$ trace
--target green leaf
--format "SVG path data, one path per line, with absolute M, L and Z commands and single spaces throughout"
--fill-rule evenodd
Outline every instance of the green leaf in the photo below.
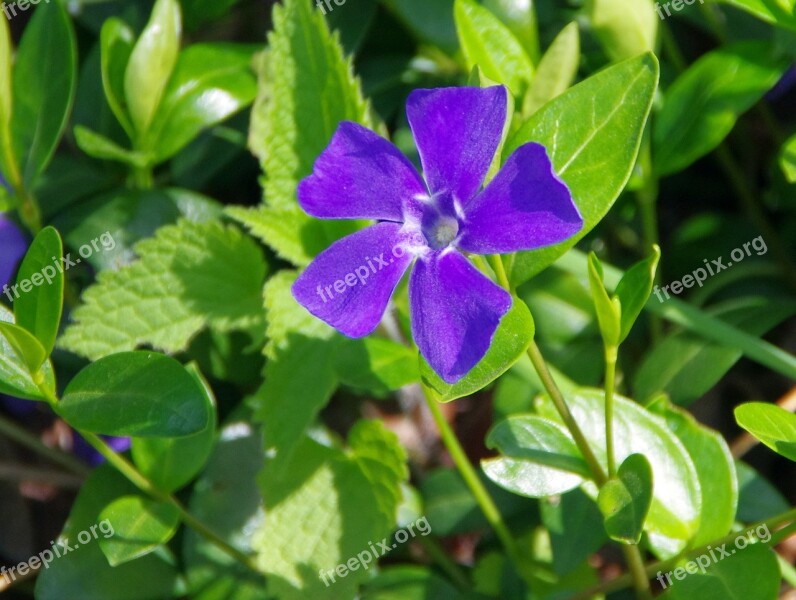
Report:
M 0 170 L 9 178 L 13 168 L 8 164 L 9 158 L 6 149 L 11 147 L 11 133 L 10 128 L 12 116 L 12 63 L 13 51 L 9 29 L 8 20 L 4 20 L 0 25 L 0 148 L 3 148 L 0 152 Z
M 205 429 L 211 419 L 212 407 L 204 390 L 179 362 L 172 358 L 151 352 L 141 352 L 114 354 L 91 364 L 78 373 L 68 385 L 57 407 L 58 413 L 74 428 L 106 435 L 152 437 L 176 437 L 194 434 Z
M 524 302 L 514 296 L 511 309 L 501 320 L 488 351 L 466 376 L 453 385 L 446 384 L 420 356 L 420 372 L 423 385 L 434 401 L 446 402 L 469 395 L 482 389 L 508 370 L 525 352 L 533 339 L 535 330 L 532 316 Z
M 213 449 L 216 433 L 216 402 L 211 388 L 194 365 L 190 364 L 185 369 L 202 389 L 205 397 L 205 404 L 210 407 L 210 418 L 207 426 L 201 431 L 189 436 L 174 438 L 133 438 L 131 452 L 136 468 L 161 490 L 168 492 L 176 491 L 192 480 L 204 467 Z
M 522 115 L 529 117 L 545 104 L 562 94 L 570 87 L 576 77 L 580 59 L 580 50 L 579 31 L 577 22 L 572 22 L 562 29 L 542 57 L 522 105 Z
M 251 104 L 256 94 L 256 82 L 250 66 L 252 58 L 250 50 L 229 45 L 215 44 L 195 44 L 179 54 L 173 74 L 165 91 L 158 111 L 151 125 L 145 146 L 152 150 L 158 163 L 170 158 L 192 141 L 201 131 L 222 121 Z
M 589 255 L 589 279 L 591 293 L 599 323 L 601 334 L 607 346 L 616 348 L 621 340 L 620 328 L 623 307 L 617 298 L 610 298 L 604 287 L 602 267 L 596 255 L 592 251 Z
M 15 386 L 32 384 L 35 386 L 40 379 L 39 372 L 48 355 L 38 340 L 24 328 L 10 323 L 0 321 L 0 342 L 4 347 L 0 369 L 0 379 L 8 385 Z
M 101 61 L 102 83 L 106 98 L 112 111 L 130 137 L 134 139 L 134 129 L 127 108 L 124 89 L 125 72 L 135 43 L 135 37 L 131 28 L 117 17 L 111 17 L 104 22 L 101 31 L 100 39 L 101 49 Z
M 644 525 L 651 503 L 653 491 L 653 481 L 650 463 L 643 454 L 632 454 L 623 461 L 618 470 L 616 477 L 609 479 L 599 491 L 597 504 L 605 519 L 605 528 L 611 539 L 628 544 L 639 544 Z
M 791 460 L 796 462 L 796 415 L 780 407 L 773 404 L 758 402 L 750 402 L 737 407 L 734 412 L 738 424 L 758 439 L 764 444 L 779 454 Z
M 81 150 L 90 156 L 102 160 L 110 160 L 120 162 L 138 168 L 144 167 L 151 163 L 152 160 L 151 155 L 125 149 L 115 143 L 111 140 L 85 127 L 77 125 L 74 131 L 76 143 Z
M 489 79 L 507 86 L 515 96 L 521 97 L 533 76 L 533 64 L 520 43 L 511 31 L 490 11 L 473 0 L 456 0 L 454 6 L 454 16 L 459 39 L 469 70 L 477 65 Z
M 60 236 L 54 228 L 46 227 L 37 234 L 27 252 L 19 269 L 17 280 L 22 292 L 13 304 L 17 324 L 35 336 L 43 347 L 46 357 L 52 352 L 59 329 L 63 304 L 64 282 L 61 260 L 63 249 Z M 32 284 L 38 288 L 25 293 L 24 288 Z
M 699 564 L 692 560 L 676 568 L 667 576 L 661 573 L 669 588 L 660 598 L 664 600 L 692 600 L 696 598 L 703 600 L 772 600 L 778 597 L 781 576 L 776 554 L 770 549 L 761 544 L 757 544 L 740 549 L 733 547 L 735 544 L 727 544 L 726 551 L 732 555 L 725 558 L 714 549 L 713 554 L 719 557 L 717 562 L 711 560 L 711 554 L 707 552 L 699 557 L 707 566 L 706 571 L 702 571 Z
M 605 51 L 612 61 L 620 61 L 647 52 L 654 52 L 659 20 L 652 0 L 587 0 L 587 12 L 593 28 Z
M 553 568 L 558 575 L 566 575 L 574 570 L 607 541 L 602 515 L 593 500 L 581 490 L 577 489 L 560 496 L 540 501 L 540 513 L 542 521 L 549 534 L 553 556 Z
M 490 12 L 496 16 L 507 26 L 522 45 L 533 64 L 538 63 L 540 54 L 537 12 L 537 7 L 533 4 L 529 4 L 522 0 L 484 0 L 482 3 Z
M 261 251 L 252 240 L 233 227 L 226 227 L 213 220 L 201 224 L 181 219 L 177 224 L 161 228 L 155 237 L 139 242 L 134 249 L 140 260 L 117 271 L 100 273 L 97 282 L 83 294 L 83 304 L 72 313 L 73 323 L 59 340 L 62 347 L 92 359 L 136 348 L 144 343 L 167 352 L 183 351 L 194 335 L 207 326 L 221 332 L 258 327 L 262 320 L 261 293 L 266 268 Z
M 789 183 L 796 183 L 796 134 L 786 141 L 781 150 L 780 159 L 780 165 Z
M 76 73 L 77 53 L 74 32 L 69 18 L 60 2 L 51 2 L 36 9 L 26 29 L 17 52 L 13 82 L 13 117 L 11 127 L 15 155 L 20 165 L 25 186 L 30 187 L 36 178 L 42 173 L 52 156 L 68 121 L 76 86 Z
M 632 454 L 643 454 L 650 462 L 654 480 L 667 482 L 654 487 L 652 502 L 645 526 L 652 549 L 661 557 L 671 557 L 684 548 L 698 530 L 700 521 L 701 494 L 694 465 L 687 451 L 662 418 L 649 412 L 632 400 L 616 395 L 614 401 L 615 458 L 619 464 Z M 607 463 L 605 456 L 605 429 L 603 419 L 594 416 L 604 414 L 604 390 L 583 388 L 568 395 L 567 402 L 574 417 L 604 468 Z M 561 423 L 561 421 L 550 400 L 545 397 L 537 404 L 540 414 Z
M 657 267 L 660 257 L 660 250 L 657 245 L 653 245 L 653 255 L 637 263 L 627 270 L 616 287 L 616 295 L 621 303 L 621 324 L 620 341 L 626 339 L 633 325 L 650 297 Z
M 547 419 L 536 416 L 513 416 L 496 425 L 489 434 L 486 441 L 487 447 L 500 451 L 501 457 L 482 460 L 482 468 L 490 479 L 505 489 L 524 496 L 539 498 L 564 493 L 579 486 L 586 479 L 590 477 L 590 473 L 575 443 L 563 427 Z
M 793 0 L 718 0 L 729 5 L 737 7 L 767 22 L 796 30 L 796 14 L 794 14 L 794 5 Z
M 730 531 L 736 519 L 736 508 L 738 503 L 739 487 L 734 462 L 727 444 L 721 434 L 701 424 L 689 413 L 666 402 L 655 402 L 649 408 L 665 418 L 669 428 L 680 440 L 689 454 L 695 466 L 702 497 L 700 526 L 691 543 L 693 548 L 721 538 Z
M 741 461 L 735 461 L 739 490 L 738 508 L 736 517 L 740 522 L 751 523 L 765 520 L 778 515 L 789 510 L 790 504 L 782 495 L 778 489 L 753 468 Z
M 419 367 L 416 352 L 404 345 L 383 338 L 367 337 L 360 340 L 348 339 L 341 339 L 334 356 L 334 370 L 342 383 L 354 388 L 368 390 L 374 393 L 383 393 L 397 390 L 403 387 L 420 381 Z
M 583 229 L 567 241 L 541 249 L 517 254 L 510 273 L 512 284 L 519 285 L 551 264 L 591 230 L 605 215 L 626 184 L 634 167 L 643 132 L 657 84 L 658 64 L 654 55 L 646 54 L 608 68 L 575 86 L 537 111 L 508 141 L 503 153 L 505 159 L 521 145 L 533 141 L 543 144 L 548 150 L 555 172 L 568 186 L 584 220 Z
M 452 600 L 465 600 L 466 597 L 441 576 L 434 574 L 431 569 L 417 566 L 404 565 L 385 568 L 373 577 L 363 586 L 361 600 L 425 600 L 429 599 Z
M 171 539 L 179 526 L 180 515 L 176 507 L 171 504 L 146 499 L 136 495 L 130 495 L 116 499 L 103 509 L 98 517 L 101 521 L 106 520 L 113 525 L 114 535 L 99 539 L 100 548 L 112 567 L 126 563 L 151 553 Z
M 458 49 L 458 45 L 454 19 L 454 0 L 438 0 L 432 3 L 425 0 L 384 0 L 384 4 L 419 40 L 439 47 L 450 54 L 455 53 Z
M 703 56 L 687 69 L 668 90 L 663 108 L 655 122 L 653 141 L 654 170 L 660 175 L 667 175 L 682 170 L 717 147 L 733 128 L 738 117 L 754 105 L 779 79 L 785 68 L 784 62 L 773 58 L 770 43 L 755 41 L 738 43 L 720 48 Z
M 71 547 L 78 543 L 79 547 L 54 559 L 47 569 L 41 569 L 36 579 L 35 596 L 42 600 L 61 600 L 65 598 L 131 600 L 159 600 L 181 594 L 177 586 L 180 578 L 176 567 L 164 557 L 154 554 L 112 568 L 102 552 L 98 541 L 111 535 L 115 524 L 108 521 L 101 521 L 99 517 L 101 511 L 117 498 L 137 493 L 137 489 L 112 467 L 104 465 L 93 472 L 80 489 L 61 538 L 67 540 Z M 78 535 L 83 531 L 91 533 L 91 542 L 79 544 Z
M 181 12 L 178 0 L 157 0 L 152 10 L 150 19 L 131 52 L 124 76 L 124 88 L 127 104 L 135 129 L 139 136 L 145 136 L 160 105 L 165 90 L 176 64 L 179 51 L 181 35 Z

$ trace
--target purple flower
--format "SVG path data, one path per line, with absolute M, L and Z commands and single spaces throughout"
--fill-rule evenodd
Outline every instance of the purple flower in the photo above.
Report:
M 485 355 L 500 321 L 511 305 L 511 296 L 472 265 L 462 253 L 499 254 L 539 248 L 565 240 L 582 228 L 582 219 L 566 186 L 555 175 L 543 145 L 527 143 L 516 150 L 493 180 L 482 190 L 483 182 L 501 139 L 506 117 L 507 90 L 502 86 L 487 88 L 449 88 L 413 91 L 407 102 L 407 115 L 420 155 L 426 182 L 393 144 L 352 121 L 341 123 L 330 143 L 316 161 L 313 173 L 298 186 L 298 202 L 307 213 L 320 219 L 374 219 L 379 223 L 339 240 L 315 258 L 293 285 L 293 295 L 308 311 L 349 337 L 363 337 L 377 328 L 397 284 L 413 261 L 417 261 L 409 279 L 412 333 L 423 357 L 448 384 L 457 382 Z
M 105 458 L 88 443 L 78 432 L 73 430 L 73 453 L 78 457 L 91 466 L 99 466 L 105 462 Z M 121 453 L 130 449 L 132 440 L 128 437 L 100 436 L 108 445 L 109 447 L 117 453 Z
M 25 238 L 18 228 L 4 214 L 0 213 L 0 290 L 11 282 L 19 262 L 24 255 L 27 249 L 27 242 Z

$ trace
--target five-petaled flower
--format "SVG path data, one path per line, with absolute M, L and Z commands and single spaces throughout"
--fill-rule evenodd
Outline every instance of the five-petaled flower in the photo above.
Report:
M 293 295 L 308 311 L 350 338 L 368 335 L 379 325 L 394 290 L 406 270 L 415 262 L 409 281 L 411 330 L 422 356 L 447 383 L 456 383 L 486 354 L 500 321 L 511 305 L 511 295 L 472 265 L 463 253 L 501 254 L 534 249 L 560 242 L 580 231 L 583 222 L 566 185 L 557 178 L 543 146 L 530 142 L 516 149 L 486 188 L 481 188 L 501 140 L 506 117 L 507 93 L 503 86 L 485 88 L 448 88 L 413 91 L 407 102 L 407 116 L 419 153 L 426 182 L 393 144 L 352 121 L 341 123 L 330 143 L 316 161 L 313 173 L 299 184 L 297 199 L 308 215 L 323 219 L 370 219 L 378 222 L 338 241 L 317 256 L 292 286 Z M 350 274 L 372 257 L 390 256 L 389 268 L 373 272 L 373 277 L 356 283 Z M 336 280 L 348 283 L 344 292 L 327 299 L 323 286 Z

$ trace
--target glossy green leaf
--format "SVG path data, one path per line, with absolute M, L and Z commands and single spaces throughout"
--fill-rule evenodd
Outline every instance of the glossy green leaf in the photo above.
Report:
M 504 159 L 524 143 L 535 141 L 546 147 L 555 171 L 568 186 L 584 220 L 584 226 L 580 232 L 565 242 L 533 251 L 518 253 L 512 264 L 510 277 L 513 284 L 519 285 L 551 264 L 591 230 L 606 214 L 626 184 L 635 164 L 641 139 L 657 85 L 658 63 L 654 55 L 646 54 L 608 68 L 578 84 L 537 111 L 508 141 L 503 153 Z
M 780 159 L 780 164 L 782 169 L 786 176 L 787 180 L 791 183 L 796 183 L 796 134 L 786 141 L 781 150 Z
M 684 410 L 673 406 L 667 401 L 660 400 L 652 403 L 649 408 L 663 417 L 670 429 L 682 443 L 694 463 L 702 497 L 700 526 L 691 543 L 694 548 L 722 537 L 730 531 L 736 519 L 736 510 L 739 494 L 738 480 L 732 456 L 725 440 L 719 433 L 699 423 L 694 417 Z
M 420 373 L 424 388 L 436 401 L 447 402 L 473 393 L 483 388 L 508 370 L 525 352 L 533 339 L 535 329 L 533 319 L 525 303 L 514 296 L 511 309 L 501 320 L 490 347 L 486 354 L 465 377 L 456 383 L 451 385 L 445 383 L 421 357 L 420 362 Z
M 157 0 L 153 8 L 150 19 L 131 52 L 124 76 L 124 88 L 128 109 L 137 134 L 141 136 L 146 134 L 159 107 L 165 90 L 176 64 L 181 40 L 181 12 L 178 0 Z
M 735 416 L 738 424 L 774 451 L 791 460 L 796 462 L 796 415 L 780 407 L 773 404 L 758 402 L 752 402 L 738 406 L 735 410 Z
M 602 267 L 596 255 L 592 252 L 589 256 L 589 280 L 591 293 L 599 323 L 601 333 L 606 345 L 616 348 L 621 340 L 620 335 L 621 320 L 623 308 L 620 302 L 615 298 L 611 298 L 606 291 L 603 282 L 603 272 Z
M 784 71 L 785 64 L 773 57 L 770 43 L 755 41 L 739 43 L 714 50 L 699 59 L 682 74 L 668 90 L 663 108 L 655 122 L 653 134 L 653 151 L 654 169 L 660 175 L 667 175 L 682 170 L 718 146 L 733 128 L 738 117 L 754 105 L 776 82 Z
M 633 325 L 650 297 L 657 267 L 660 257 L 660 248 L 654 244 L 652 255 L 634 265 L 626 271 L 616 287 L 616 295 L 621 303 L 621 324 L 620 341 L 626 339 Z
M 537 498 L 550 496 L 566 492 L 580 485 L 591 475 L 575 443 L 563 427 L 547 419 L 536 416 L 513 416 L 496 425 L 489 434 L 486 441 L 488 447 L 499 450 L 501 457 L 482 460 L 482 468 L 490 479 L 505 489 L 521 495 Z
M 485 0 L 481 3 L 493 14 L 499 18 L 511 31 L 524 48 L 533 63 L 538 63 L 540 54 L 537 10 L 536 2 L 524 0 Z
M 45 168 L 52 156 L 68 121 L 75 92 L 77 54 L 75 37 L 71 22 L 61 2 L 51 2 L 37 7 L 26 29 L 17 52 L 13 80 L 13 118 L 11 123 L 14 151 L 20 166 L 24 183 L 28 188 Z
M 509 88 L 515 96 L 522 96 L 533 75 L 533 64 L 520 43 L 511 31 L 490 11 L 473 0 L 455 0 L 454 15 L 459 40 L 470 70 L 477 65 L 488 78 Z
M 642 53 L 654 51 L 658 26 L 660 20 L 655 11 L 654 0 L 587 0 L 587 12 L 593 28 L 608 56 L 614 61 L 620 61 Z
M 114 600 L 162 600 L 173 595 L 181 595 L 178 583 L 180 576 L 174 563 L 160 554 L 151 554 L 134 561 L 114 567 L 110 566 L 100 547 L 99 540 L 107 539 L 113 533 L 115 524 L 109 521 L 101 521 L 100 514 L 105 507 L 120 497 L 136 494 L 138 490 L 111 466 L 103 465 L 93 472 L 80 489 L 66 525 L 60 537 L 68 541 L 73 550 L 52 561 L 47 569 L 41 569 L 36 579 L 35 597 L 42 600 L 63 600 L 67 598 Z M 81 532 L 90 532 L 91 542 L 80 544 L 78 537 Z M 80 547 L 74 548 L 75 542 Z
M 41 369 L 41 376 L 35 371 L 31 371 L 30 366 L 36 364 L 39 356 L 44 356 L 45 352 L 40 343 L 26 330 L 14 325 L 14 315 L 0 303 L 0 393 L 25 399 L 43 401 L 55 395 L 55 380 L 51 362 L 45 359 L 43 365 L 39 362 Z
M 177 360 L 164 355 L 143 351 L 114 354 L 91 364 L 78 373 L 68 385 L 57 407 L 59 413 L 72 427 L 106 435 L 152 437 L 176 437 L 189 435 L 205 430 L 211 418 L 211 408 L 205 391 Z
M 578 24 L 574 21 L 562 29 L 542 57 L 532 81 L 523 101 L 522 112 L 524 116 L 529 117 L 545 104 L 565 92 L 573 82 L 576 76 L 580 60 L 580 44 Z
M 35 336 L 41 344 L 47 356 L 52 352 L 59 329 L 63 305 L 64 283 L 63 265 L 61 261 L 63 250 L 61 239 L 57 231 L 51 227 L 46 227 L 37 234 L 24 257 L 17 276 L 17 284 L 20 288 L 20 294 L 13 304 L 17 324 Z
M 115 567 L 149 554 L 171 539 L 179 526 L 179 511 L 172 504 L 154 501 L 135 495 L 118 498 L 105 507 L 99 515 L 100 522 L 106 520 L 113 525 L 113 536 L 99 538 L 100 548 L 111 566 Z
M 628 544 L 638 544 L 651 503 L 653 491 L 652 471 L 649 461 L 641 454 L 632 454 L 625 459 L 620 466 L 615 477 L 608 480 L 600 490 L 597 499 L 598 506 L 605 519 L 604 524 L 609 537 L 613 540 Z
M 134 130 L 127 107 L 124 85 L 125 74 L 130 57 L 134 47 L 135 37 L 131 28 L 118 18 L 112 17 L 104 22 L 100 35 L 102 83 L 107 101 L 113 112 L 130 137 L 134 138 Z
M 90 156 L 102 160 L 110 160 L 124 163 L 134 167 L 142 168 L 151 163 L 152 159 L 150 155 L 125 149 L 102 135 L 82 126 L 78 125 L 74 131 L 76 143 L 81 150 Z
M 193 140 L 203 130 L 224 120 L 250 104 L 256 95 L 256 81 L 251 68 L 252 56 L 249 50 L 228 45 L 214 44 L 195 44 L 180 53 L 170 81 L 165 91 L 158 111 L 151 125 L 150 132 L 144 145 L 153 151 L 157 163 L 171 157 Z
M 131 453 L 136 467 L 161 490 L 168 492 L 176 491 L 192 480 L 204 467 L 211 454 L 216 436 L 216 402 L 211 388 L 194 365 L 190 364 L 185 369 L 203 390 L 206 404 L 209 408 L 210 420 L 204 430 L 189 436 L 174 438 L 136 438 L 132 440 Z
M 731 556 L 725 557 L 714 548 L 714 554 L 718 560 L 714 562 L 709 552 L 699 556 L 707 566 L 704 573 L 696 561 L 689 561 L 673 569 L 668 576 L 661 574 L 667 584 L 667 590 L 660 598 L 664 600 L 693 600 L 697 598 L 701 600 L 773 600 L 777 598 L 780 587 L 780 569 L 774 551 L 758 543 L 741 549 L 727 543 L 725 550 Z
M 672 556 L 684 548 L 698 530 L 700 522 L 701 493 L 694 464 L 684 446 L 670 430 L 662 418 L 646 410 L 634 401 L 617 395 L 614 399 L 614 439 L 616 460 L 619 464 L 632 454 L 643 454 L 650 462 L 654 481 L 666 483 L 654 486 L 652 502 L 645 526 L 652 549 L 661 557 Z M 594 450 L 597 458 L 606 468 L 604 419 L 594 416 L 604 414 L 604 390 L 583 388 L 567 395 L 567 402 L 576 421 Z M 539 413 L 559 423 L 560 419 L 549 398 L 542 398 L 538 405 Z

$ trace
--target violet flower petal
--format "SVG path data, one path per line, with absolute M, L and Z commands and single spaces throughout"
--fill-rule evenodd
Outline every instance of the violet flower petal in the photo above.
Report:
M 2 214 L 0 214 L 0 289 L 11 282 L 19 262 L 24 256 L 28 245 L 25 238 L 16 225 Z
M 292 288 L 293 297 L 312 314 L 349 337 L 361 337 L 370 333 L 378 326 L 394 290 L 415 255 L 411 247 L 419 242 L 398 223 L 381 222 L 339 240 L 317 256 L 298 278 Z
M 73 454 L 89 465 L 95 467 L 105 463 L 106 459 L 77 432 L 73 431 Z M 131 445 L 131 438 L 125 437 L 103 436 L 101 437 L 114 452 L 119 453 L 123 453 L 130 449 Z
M 469 372 L 486 354 L 501 318 L 511 307 L 511 296 L 481 273 L 462 255 L 455 251 L 446 251 L 430 253 L 423 259 L 418 260 L 411 275 L 409 287 L 412 333 L 422 355 L 432 368 L 446 383 L 453 384 Z
M 429 189 L 432 194 L 449 193 L 463 206 L 479 191 L 501 140 L 507 109 L 507 94 L 504 86 L 485 88 L 466 87 L 416 90 L 410 94 L 407 103 L 407 115 L 418 149 Z
M 418 195 L 427 195 L 425 184 L 410 161 L 390 142 L 358 124 L 351 122 L 343 122 L 339 126 L 329 145 L 315 162 L 313 174 L 302 181 L 298 188 L 299 203 L 306 213 L 318 218 L 339 219 L 374 219 L 403 222 L 402 208 L 404 201 Z
M 508 159 L 503 167 L 482 193 L 470 202 L 464 209 L 464 223 L 457 246 L 465 251 L 480 254 L 499 254 L 533 249 L 557 243 L 569 238 L 582 228 L 583 220 L 566 185 L 559 180 L 554 172 L 544 146 L 536 143 L 528 143 L 517 149 Z

